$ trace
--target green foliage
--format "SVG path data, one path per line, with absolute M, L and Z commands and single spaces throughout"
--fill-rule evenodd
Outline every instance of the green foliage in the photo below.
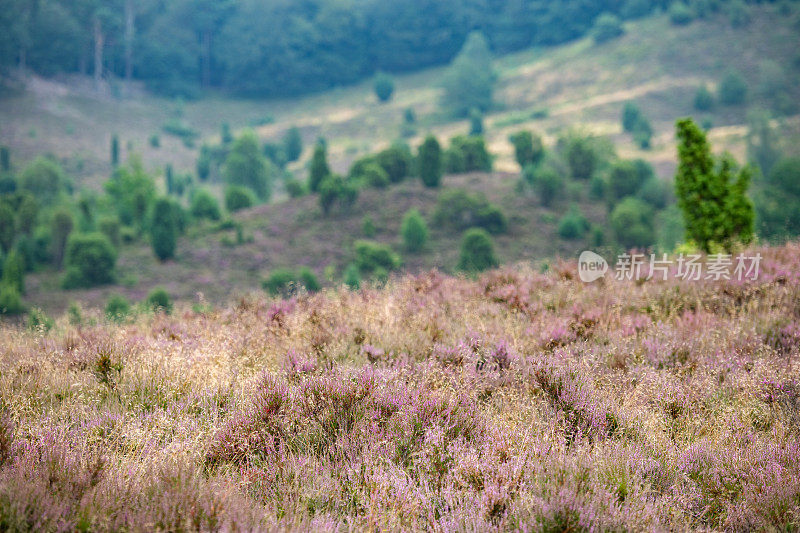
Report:
M 106 236 L 115 248 L 119 247 L 121 243 L 121 227 L 119 219 L 115 216 L 107 216 L 98 218 L 97 229 Z
M 634 102 L 627 102 L 623 108 L 621 119 L 623 130 L 627 132 L 632 132 L 634 128 L 641 116 L 641 112 Z
M 115 278 L 115 266 L 117 258 L 117 252 L 106 236 L 101 233 L 73 233 L 69 238 L 66 249 L 66 273 L 61 286 L 66 289 L 84 288 L 112 283 Z
M 109 181 L 105 182 L 105 189 L 113 201 L 121 222 L 126 225 L 133 226 L 140 232 L 144 230 L 147 214 L 156 198 L 157 190 L 153 177 L 144 170 L 141 160 L 133 156 L 126 165 L 117 168 Z
M 697 89 L 693 102 L 694 108 L 699 111 L 709 111 L 713 109 L 715 102 L 714 96 L 710 90 L 704 85 Z
M 492 159 L 486 147 L 485 141 L 482 136 L 457 136 L 451 139 L 450 147 L 445 151 L 444 160 L 445 172 L 452 174 L 471 172 L 489 172 L 492 168 Z
M 39 308 L 33 308 L 30 312 L 27 318 L 27 326 L 29 330 L 43 333 L 51 330 L 55 325 L 55 321 Z
M 463 189 L 447 189 L 439 193 L 435 210 L 433 216 L 434 224 L 457 231 L 472 227 L 481 227 L 493 233 L 502 233 L 506 231 L 508 225 L 506 217 L 498 207 L 490 204 L 483 194 L 479 193 L 472 194 Z
M 401 233 L 405 247 L 409 251 L 413 253 L 419 252 L 425 245 L 428 241 L 429 237 L 429 231 L 425 221 L 417 209 L 411 209 L 403 215 L 401 227 Z
M 284 184 L 286 191 L 290 198 L 297 198 L 305 195 L 307 191 L 304 183 L 294 177 L 290 177 L 285 180 Z
M 613 203 L 627 196 L 632 196 L 636 194 L 644 183 L 645 177 L 640 171 L 635 162 L 628 160 L 622 160 L 613 164 L 609 173 L 607 185 L 608 195 L 609 200 Z
M 506 233 L 508 229 L 508 222 L 507 218 L 499 206 L 492 204 L 488 204 L 477 211 L 475 221 L 475 225 L 484 229 L 493 234 L 499 234 Z
M 360 287 L 361 280 L 361 276 L 358 267 L 354 263 L 350 263 L 345 269 L 343 275 L 343 280 L 345 284 L 351 289 L 356 290 Z
M 469 114 L 470 126 L 470 135 L 481 135 L 484 133 L 483 116 L 480 110 L 474 108 L 471 109 Z
M 571 240 L 582 238 L 590 228 L 589 222 L 576 206 L 572 206 L 568 212 L 560 219 L 558 226 L 558 233 L 561 238 Z
M 574 135 L 567 138 L 564 143 L 563 153 L 572 177 L 579 180 L 588 180 L 594 173 L 599 162 L 599 157 L 597 153 L 592 139 L 588 137 Z
M 16 236 L 16 221 L 14 212 L 11 205 L 7 202 L 0 200 L 0 250 L 7 252 L 11 249 Z
M 119 323 L 124 322 L 127 318 L 131 311 L 131 305 L 127 298 L 119 294 L 112 294 L 109 298 L 105 307 L 105 315 L 108 320 Z
M 741 0 L 731 0 L 727 6 L 727 13 L 732 27 L 736 28 L 740 28 L 748 25 L 751 19 L 749 7 Z
M 20 294 L 17 288 L 11 285 L 0 283 L 0 315 L 17 315 L 23 313 L 25 310 Z
M 444 105 L 454 116 L 466 117 L 472 108 L 484 112 L 491 108 L 496 75 L 493 69 L 491 52 L 484 36 L 479 32 L 471 32 L 467 38 L 462 49 L 453 61 L 443 81 L 444 91 Z
M 744 103 L 746 99 L 748 90 L 746 81 L 739 71 L 729 70 L 725 75 L 721 81 L 718 90 L 719 92 L 718 97 L 721 104 L 730 106 L 739 105 Z
M 640 199 L 647 203 L 656 209 L 661 209 L 665 208 L 669 200 L 670 196 L 669 188 L 666 182 L 656 177 L 651 177 L 642 184 L 637 195 Z
M 181 139 L 185 145 L 189 146 L 200 136 L 199 132 L 176 117 L 163 124 L 162 129 L 164 133 Z
M 443 160 L 441 147 L 436 137 L 429 134 L 419 148 L 417 159 L 419 174 L 423 184 L 427 187 L 434 188 L 440 186 L 443 170 Z
M 524 168 L 523 175 L 525 182 L 532 187 L 543 205 L 547 207 L 551 206 L 556 199 L 561 196 L 564 190 L 564 180 L 559 172 L 551 165 L 546 164 L 536 167 L 530 165 Z
M 770 240 L 783 240 L 800 235 L 800 158 L 795 157 L 782 159 L 773 166 L 756 198 L 756 205 L 758 217 L 758 225 L 760 234 Z
M 207 146 L 202 146 L 196 164 L 196 169 L 198 177 L 202 182 L 209 178 L 211 172 L 212 160 L 210 150 Z
M 112 167 L 116 168 L 119 164 L 120 158 L 120 154 L 119 139 L 115 133 L 111 138 L 110 159 Z
M 651 141 L 653 133 L 652 128 L 648 120 L 644 116 L 640 116 L 635 125 L 632 133 L 634 141 L 640 148 L 647 149 L 651 147 Z
M 291 269 L 280 268 L 272 271 L 267 278 L 262 283 L 262 288 L 274 296 L 280 295 L 287 296 L 294 290 L 296 282 L 295 274 Z
M 263 145 L 262 151 L 264 156 L 272 163 L 279 168 L 284 169 L 288 162 L 286 158 L 285 147 L 281 144 L 268 142 Z
M 366 240 L 358 240 L 354 242 L 355 264 L 362 275 L 373 275 L 378 274 L 382 271 L 387 272 L 395 270 L 401 266 L 400 258 L 392 250 L 388 245 Z
M 703 250 L 709 253 L 715 244 L 729 248 L 734 241 L 751 242 L 753 231 L 753 207 L 747 195 L 751 173 L 746 166 L 733 177 L 735 163 L 728 157 L 724 157 L 717 170 L 711 154 L 709 145 L 704 134 L 691 119 L 681 119 L 677 123 L 679 165 L 675 181 L 678 204 L 683 213 L 687 236 Z
M 225 190 L 225 205 L 227 210 L 232 213 L 251 207 L 255 204 L 257 200 L 251 189 L 243 186 L 235 185 L 229 185 Z
M 770 124 L 771 118 L 768 112 L 760 111 L 754 111 L 748 114 L 747 152 L 749 161 L 758 166 L 764 175 L 769 175 L 774 165 L 781 157 L 781 152 L 779 148 L 779 141 L 776 131 Z
M 52 205 L 59 197 L 64 190 L 66 185 L 66 178 L 63 171 L 58 163 L 48 158 L 42 157 L 37 157 L 23 170 L 19 177 L 18 184 L 20 190 L 29 192 L 34 195 L 42 205 Z
M 603 177 L 599 175 L 594 175 L 591 179 L 589 183 L 589 198 L 593 200 L 601 200 L 606 197 L 607 181 Z
M 525 130 L 511 135 L 509 139 L 514 147 L 516 160 L 522 169 L 530 165 L 538 165 L 544 157 L 545 152 L 541 137 L 529 131 Z
M 161 198 L 156 201 L 153 209 L 150 230 L 151 244 L 155 254 L 158 259 L 163 262 L 174 257 L 177 244 L 178 227 L 173 204 L 168 198 Z
M 302 138 L 300 131 L 297 127 L 291 127 L 286 133 L 283 138 L 284 152 L 287 162 L 293 162 L 298 160 L 301 156 L 303 147 Z
M 647 248 L 655 243 L 654 221 L 654 213 L 652 208 L 637 198 L 627 197 L 616 206 L 609 217 L 611 228 L 618 243 L 626 249 L 635 248 Z
M 324 215 L 328 215 L 333 207 L 338 204 L 343 209 L 353 205 L 357 199 L 359 191 L 357 186 L 351 180 L 347 180 L 337 174 L 331 174 L 324 179 L 319 187 L 319 203 Z
M 328 165 L 326 148 L 325 144 L 320 142 L 315 146 L 311 161 L 309 177 L 309 189 L 312 193 L 318 191 L 323 180 L 331 174 L 330 168 Z
M 377 229 L 371 216 L 365 215 L 362 220 L 361 229 L 362 233 L 365 237 L 370 238 L 374 237 L 377 232 Z
M 411 174 L 413 167 L 413 156 L 408 146 L 401 143 L 395 143 L 388 148 L 379 152 L 376 156 L 376 161 L 386 172 L 389 178 L 392 183 L 398 183 Z
M 226 181 L 229 185 L 235 185 L 247 187 L 261 200 L 268 200 L 271 194 L 272 181 L 275 171 L 271 164 L 260 151 L 258 139 L 254 132 L 246 130 L 233 144 L 224 165 L 223 174 Z
M 310 268 L 306 267 L 302 267 L 298 270 L 297 277 L 299 282 L 307 291 L 312 293 L 321 290 L 321 286 L 315 274 Z
M 388 102 L 391 98 L 394 92 L 394 81 L 392 77 L 382 72 L 376 74 L 373 83 L 373 88 L 377 97 L 380 102 Z
M 164 288 L 158 287 L 149 292 L 145 302 L 147 306 L 154 312 L 157 313 L 162 312 L 166 314 L 170 314 L 173 308 L 173 304 L 169 293 Z
M 695 15 L 691 8 L 681 1 L 674 1 L 669 8 L 669 15 L 671 23 L 678 26 L 688 25 L 693 20 Z
M 0 145 L 0 172 L 5 173 L 11 172 L 11 166 L 10 151 L 9 147 L 4 145 Z
M 193 191 L 190 206 L 190 214 L 197 219 L 204 219 L 216 221 L 221 219 L 221 212 L 219 204 L 216 198 L 206 189 L 197 189 Z
M 161 145 L 160 140 L 160 136 L 157 134 L 152 134 L 149 138 L 149 144 L 152 148 L 156 149 L 160 148 Z
M 233 140 L 233 136 L 231 131 L 230 124 L 226 122 L 222 122 L 220 129 L 220 140 L 223 145 L 230 144 Z
M 74 227 L 73 215 L 68 210 L 60 209 L 54 215 L 51 225 L 50 254 L 54 265 L 58 270 L 62 266 L 67 247 L 68 239 L 72 232 Z
M 386 188 L 390 183 L 390 179 L 388 173 L 376 162 L 366 165 L 358 176 L 361 182 L 368 186 L 378 188 Z
M 25 284 L 24 280 L 25 270 L 25 262 L 23 256 L 17 251 L 13 249 L 4 259 L 2 271 L 2 278 L 0 278 L 0 283 L 4 286 L 13 288 L 20 294 L 25 294 Z
M 490 235 L 484 230 L 480 228 L 471 228 L 466 231 L 462 237 L 458 267 L 460 270 L 471 273 L 480 272 L 497 266 L 498 262 L 494 252 L 494 247 Z
M 609 13 L 603 13 L 595 21 L 592 33 L 595 43 L 600 44 L 612 40 L 621 36 L 625 33 L 621 20 L 616 15 Z

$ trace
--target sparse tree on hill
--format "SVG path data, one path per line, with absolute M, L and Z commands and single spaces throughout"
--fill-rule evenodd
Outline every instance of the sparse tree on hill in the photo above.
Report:
M 401 232 L 405 246 L 411 252 L 418 252 L 424 247 L 428 240 L 429 234 L 428 228 L 424 219 L 417 209 L 411 209 L 404 214 L 401 226 Z
M 391 76 L 381 72 L 375 75 L 375 77 L 373 86 L 375 94 L 380 102 L 386 102 L 390 100 L 394 91 L 394 82 Z
M 150 227 L 151 237 L 151 244 L 155 254 L 158 259 L 163 262 L 174 257 L 177 241 L 178 228 L 172 202 L 166 198 L 160 198 L 155 203 Z
M 112 167 L 116 168 L 119 164 L 120 156 L 120 151 L 119 140 L 118 135 L 114 134 L 111 139 L 111 163 Z
M 544 155 L 544 149 L 541 137 L 529 131 L 525 130 L 516 133 L 510 136 L 509 140 L 513 144 L 515 152 L 515 158 L 522 169 L 529 165 L 537 165 L 542 159 Z
M 268 200 L 271 194 L 272 180 L 274 172 L 271 164 L 261 152 L 257 138 L 254 132 L 248 131 L 239 136 L 233 144 L 226 160 L 223 172 L 226 182 L 231 185 L 238 185 L 248 187 L 262 201 Z
M 315 147 L 311 162 L 309 177 L 309 190 L 312 192 L 317 192 L 323 180 L 331 174 L 330 167 L 328 166 L 326 149 L 325 144 L 320 142 Z
M 417 157 L 420 177 L 424 185 L 428 187 L 438 187 L 441 181 L 443 169 L 442 152 L 441 147 L 436 137 L 432 135 L 428 135 L 419 149 Z
M 300 131 L 297 127 L 291 127 L 286 133 L 283 139 L 284 152 L 287 162 L 293 162 L 298 160 L 302 153 L 302 139 Z
M 444 104 L 455 116 L 466 117 L 472 108 L 484 112 L 491 108 L 496 75 L 493 69 L 491 53 L 487 41 L 481 32 L 471 32 L 467 38 L 463 47 L 452 63 L 444 80 Z
M 106 236 L 100 233 L 83 234 L 77 233 L 70 236 L 67 246 L 65 261 L 66 273 L 61 285 L 66 289 L 83 288 L 112 283 L 115 277 L 115 266 L 117 258 L 117 252 Z
M 461 243 L 460 257 L 458 267 L 461 270 L 470 273 L 477 273 L 497 266 L 498 262 L 494 252 L 494 248 L 491 237 L 484 229 L 478 228 L 470 228 L 464 234 Z
M 63 263 L 64 257 L 66 250 L 68 239 L 74 227 L 74 223 L 72 215 L 69 211 L 64 210 L 60 210 L 54 215 L 51 227 L 51 255 L 53 263 L 56 269 L 60 269 Z

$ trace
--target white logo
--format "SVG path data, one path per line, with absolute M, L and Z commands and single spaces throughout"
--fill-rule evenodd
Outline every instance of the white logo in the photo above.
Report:
M 579 255 L 578 264 L 579 276 L 582 282 L 590 283 L 605 276 L 609 268 L 608 264 L 604 258 L 597 254 L 591 251 L 584 251 Z

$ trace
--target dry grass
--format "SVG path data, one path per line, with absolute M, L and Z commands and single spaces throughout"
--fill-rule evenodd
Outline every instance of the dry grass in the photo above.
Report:
M 510 267 L 470 281 L 431 273 L 395 280 L 386 289 L 336 290 L 279 301 L 249 296 L 216 311 L 194 312 L 184 307 L 172 315 L 140 315 L 121 325 L 111 325 L 89 312 L 80 327 L 61 319 L 51 332 L 32 332 L 0 325 L 0 525 L 4 530 L 251 530 L 255 529 L 406 530 L 790 530 L 800 527 L 800 369 L 797 364 L 800 336 L 799 245 L 765 250 L 759 282 L 608 282 L 586 285 L 574 280 L 575 264 L 561 264 L 548 276 Z

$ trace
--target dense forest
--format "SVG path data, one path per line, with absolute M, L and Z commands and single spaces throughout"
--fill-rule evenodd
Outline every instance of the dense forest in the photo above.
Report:
M 449 62 L 472 30 L 484 32 L 494 53 L 503 53 L 535 45 L 557 44 L 586 34 L 600 14 L 609 13 L 632 19 L 663 7 L 664 0 L 412 0 L 401 2 L 373 0 L 4 0 L 0 16 L 0 69 L 19 67 L 45 75 L 74 72 L 94 76 L 98 84 L 107 79 L 118 89 L 124 81 L 139 80 L 158 93 L 191 97 L 210 87 L 237 94 L 255 96 L 292 95 L 355 82 L 378 71 L 401 72 Z

